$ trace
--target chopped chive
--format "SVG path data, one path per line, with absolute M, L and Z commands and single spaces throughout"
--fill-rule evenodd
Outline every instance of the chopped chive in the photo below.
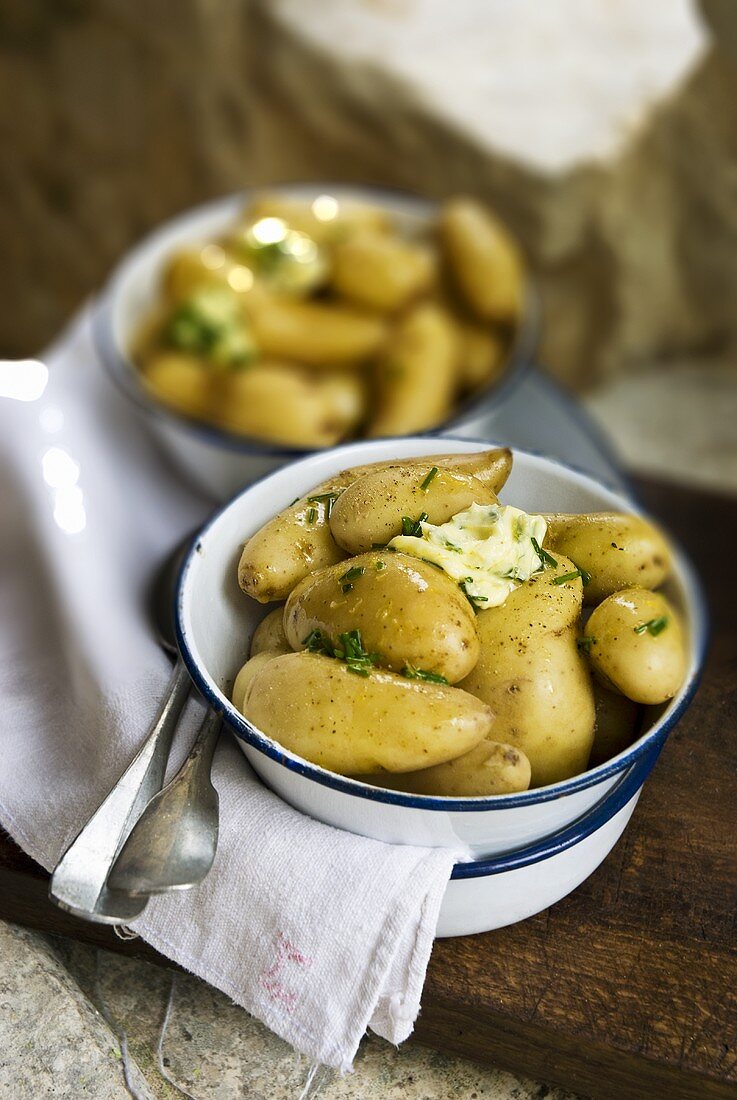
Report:
M 289 506 L 290 507 L 292 507 L 301 499 L 298 497 L 294 499 Z
M 560 585 L 568 581 L 574 580 L 580 577 L 584 586 L 588 585 L 591 579 L 591 575 L 583 569 L 577 568 L 576 570 L 567 573 L 553 579 L 552 583 L 555 585 Z
M 477 604 L 488 602 L 488 597 L 476 595 L 469 593 L 467 586 L 473 583 L 473 578 L 469 577 L 459 583 L 460 588 L 473 607 L 476 608 Z
M 331 492 L 308 497 L 308 501 L 311 503 L 324 503 L 326 508 L 326 518 L 329 519 L 331 515 L 333 507 L 340 494 L 339 492 Z
M 551 556 L 548 552 L 541 548 L 537 540 L 533 537 L 531 537 L 532 546 L 540 560 L 543 570 L 547 564 L 556 568 L 559 562 Z
M 346 583 L 341 586 L 342 593 L 345 594 L 353 590 L 354 586 L 350 583 Z
M 375 562 L 375 568 L 378 572 L 387 568 L 386 564 L 387 563 L 380 559 Z
M 354 566 L 340 577 L 340 581 L 351 581 L 361 576 L 365 571 L 365 566 Z
M 584 636 L 577 640 L 578 651 L 587 653 L 590 652 L 591 646 L 595 643 L 596 639 L 591 636 Z
M 439 472 L 438 467 L 433 466 L 422 482 L 420 486 L 421 491 L 427 492 L 432 482 Z
M 314 507 L 310 507 L 307 512 L 307 519 L 308 523 L 312 524 L 316 521 L 317 517 L 317 509 Z
M 643 634 L 647 631 L 651 636 L 656 637 L 665 629 L 668 623 L 668 616 L 664 615 L 652 619 L 635 627 L 634 632 L 639 635 Z
M 444 543 L 445 548 L 457 553 L 461 553 L 463 552 L 462 548 L 451 542 L 449 539 L 445 538 Z
M 406 678 L 422 680 L 423 681 L 442 684 L 448 684 L 448 680 L 440 674 L 430 671 L 418 668 L 408 663 L 402 668 L 401 675 Z
M 410 537 L 422 537 L 422 523 L 428 520 L 428 513 L 423 511 L 415 521 L 409 517 L 403 516 L 401 521 L 402 525 L 402 535 Z

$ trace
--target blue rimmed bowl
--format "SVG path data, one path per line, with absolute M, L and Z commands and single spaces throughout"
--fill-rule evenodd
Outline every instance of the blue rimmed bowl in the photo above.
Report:
M 98 355 L 110 379 L 134 405 L 160 443 L 191 481 L 217 500 L 223 500 L 263 475 L 312 452 L 260 442 L 207 424 L 177 412 L 155 400 L 146 389 L 129 352 L 138 331 L 159 296 L 162 273 L 171 254 L 181 248 L 212 241 L 234 225 L 250 194 L 244 191 L 192 209 L 161 226 L 132 249 L 115 269 L 97 304 L 93 316 L 93 332 Z M 538 308 L 536 294 L 528 287 L 524 311 L 503 373 L 482 390 L 457 405 L 451 417 L 435 429 L 438 433 L 453 430 L 463 431 L 464 425 L 475 423 L 504 402 L 522 378 L 534 351 L 538 330 Z M 412 195 L 386 189 L 321 183 L 271 186 L 268 192 L 311 201 L 327 191 L 338 199 L 374 204 L 388 211 L 400 227 L 410 231 L 427 223 L 437 209 L 435 204 Z
M 686 560 L 676 549 L 673 574 L 665 592 L 680 610 L 687 626 L 690 647 L 688 675 L 678 695 L 663 707 L 649 709 L 641 737 L 625 751 L 604 764 L 566 781 L 514 795 L 460 799 L 419 796 L 383 790 L 331 773 L 291 753 L 250 724 L 228 701 L 233 678 L 247 657 L 253 631 L 267 609 L 244 596 L 237 584 L 237 564 L 244 541 L 283 507 L 341 469 L 359 464 L 412 456 L 478 452 L 479 442 L 454 438 L 414 437 L 357 443 L 318 453 L 276 472 L 240 493 L 209 522 L 187 557 L 181 573 L 176 611 L 179 646 L 192 678 L 209 703 L 221 713 L 256 772 L 285 802 L 326 823 L 384 841 L 459 848 L 475 861 L 517 851 L 557 834 L 596 807 L 641 760 L 657 752 L 689 703 L 695 689 L 705 646 L 705 616 L 699 586 Z M 513 471 L 502 493 L 503 499 L 531 512 L 638 511 L 631 501 L 589 477 L 547 458 L 516 450 Z

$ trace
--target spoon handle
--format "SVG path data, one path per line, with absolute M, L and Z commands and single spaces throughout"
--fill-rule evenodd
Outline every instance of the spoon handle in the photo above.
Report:
M 161 788 L 174 732 L 191 687 L 189 676 L 180 657 L 175 665 L 164 702 L 141 749 L 94 814 L 64 853 L 53 872 L 49 891 L 50 899 L 62 908 L 90 921 L 112 924 L 124 923 L 139 915 L 147 903 L 147 897 L 132 898 L 110 892 L 106 887 L 107 876 L 117 854 L 133 826 L 154 794 Z

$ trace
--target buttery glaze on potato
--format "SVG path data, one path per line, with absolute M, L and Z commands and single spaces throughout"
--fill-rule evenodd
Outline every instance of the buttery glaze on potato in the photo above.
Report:
M 561 556 L 555 568 L 549 567 L 515 589 L 501 606 L 479 612 L 476 622 L 481 644 L 479 662 L 460 687 L 488 703 L 495 715 L 494 738 L 512 744 L 528 756 L 532 771 L 531 785 L 536 787 L 564 780 L 585 770 L 593 741 L 595 713 L 590 676 L 577 647 L 577 625 L 584 596 L 580 576 L 556 586 L 555 580 L 575 570 L 571 562 Z
M 497 492 L 507 480 L 512 466 L 512 454 L 508 448 L 495 448 L 475 454 L 441 454 L 431 458 L 410 458 L 398 463 L 383 462 L 353 467 L 323 482 L 275 516 L 246 542 L 241 556 L 238 571 L 239 583 L 244 592 L 263 603 L 286 599 L 295 585 L 312 571 L 329 566 L 348 556 L 336 542 L 327 519 L 329 497 L 338 498 L 347 487 L 366 474 L 403 466 L 421 467 L 429 471 L 433 465 L 474 477 L 493 493 Z
M 487 796 L 520 792 L 529 789 L 531 774 L 530 763 L 524 753 L 516 747 L 486 738 L 470 751 L 450 761 L 414 772 L 373 774 L 368 776 L 357 775 L 355 778 L 373 785 L 419 794 L 461 798 Z
M 442 524 L 474 503 L 489 504 L 496 502 L 495 494 L 474 477 L 459 471 L 449 471 L 429 459 L 425 465 L 395 466 L 364 475 L 345 490 L 334 505 L 330 519 L 331 530 L 336 542 L 352 555 L 362 553 L 377 545 L 384 545 L 393 537 L 402 533 L 402 518 L 407 517 L 415 521 L 422 513 L 427 513 L 429 523 Z M 431 474 L 436 466 L 437 474 Z
M 687 670 L 687 656 L 685 638 L 679 615 L 663 595 L 643 588 L 628 588 L 615 593 L 602 602 L 591 614 L 586 627 L 587 653 L 593 671 L 606 687 L 614 688 L 635 702 L 645 704 L 660 704 L 673 697 L 682 685 Z
M 340 634 L 358 629 L 367 652 L 379 654 L 381 665 L 398 672 L 409 666 L 440 675 L 451 683 L 457 682 L 469 673 L 478 660 L 479 644 L 473 609 L 455 582 L 443 572 L 416 558 L 399 553 L 373 551 L 309 575 L 289 595 L 284 613 L 284 631 L 289 644 L 296 650 L 304 646 L 311 631 L 320 630 L 335 646 Z
M 650 589 L 658 588 L 666 579 L 670 571 L 671 556 L 666 540 L 652 523 L 639 516 L 616 513 L 591 513 L 587 514 L 553 514 L 545 516 L 549 528 L 544 545 L 553 552 L 559 551 L 590 574 L 591 580 L 586 587 L 584 597 L 587 604 L 598 603 L 616 591 L 636 585 Z
M 411 771 L 448 761 L 473 748 L 492 730 L 493 712 L 483 703 L 455 687 L 406 679 L 392 672 L 376 669 L 367 677 L 355 675 L 345 664 L 321 655 L 303 652 L 274 657 L 266 662 L 251 681 L 243 705 L 243 715 L 261 731 L 295 753 L 333 772 L 352 774 L 378 771 Z

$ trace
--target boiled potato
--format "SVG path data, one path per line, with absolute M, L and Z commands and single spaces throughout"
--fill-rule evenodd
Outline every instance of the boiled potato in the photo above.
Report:
M 287 639 L 284 628 L 284 607 L 280 606 L 271 612 L 260 622 L 255 631 L 251 643 L 250 656 L 253 657 L 261 653 L 271 653 L 275 655 L 292 652 L 292 648 Z
M 489 384 L 502 373 L 506 364 L 507 355 L 504 343 L 498 334 L 484 327 L 473 325 L 462 325 L 460 329 L 461 346 L 459 367 L 461 387 L 467 391 L 475 391 Z
M 240 670 L 234 682 L 231 694 L 231 700 L 235 708 L 243 714 L 243 706 L 246 695 L 255 676 L 269 661 L 274 659 L 279 654 L 271 651 L 262 651 L 250 657 Z
M 329 195 L 318 196 L 313 201 L 265 194 L 249 203 L 242 218 L 248 225 L 264 217 L 280 218 L 293 228 L 308 235 L 319 244 L 330 245 L 342 240 L 359 231 L 381 232 L 390 229 L 390 219 L 386 212 L 376 207 L 350 200 L 338 200 Z
M 374 437 L 411 434 L 435 427 L 449 415 L 458 382 L 460 348 L 458 336 L 451 319 L 441 307 L 425 301 L 412 309 L 397 323 L 385 352 L 377 366 L 376 379 L 376 411 L 368 426 L 367 434 Z
M 352 476 L 353 480 L 365 474 L 396 467 L 411 466 L 430 466 L 435 465 L 446 470 L 473 476 L 497 495 L 506 482 L 512 469 L 513 457 L 510 448 L 494 448 L 483 452 L 441 454 L 426 456 L 405 457 L 401 459 L 351 467 L 344 473 Z
M 557 782 L 585 771 L 592 744 L 595 718 L 593 694 L 589 674 L 577 647 L 577 627 L 583 596 L 580 576 L 556 585 L 555 581 L 575 570 L 571 562 L 561 556 L 556 567 L 534 575 L 511 593 L 503 604 L 480 612 L 475 619 L 482 647 L 477 665 L 460 686 L 489 704 L 495 715 L 494 738 L 521 749 L 530 760 L 533 787 Z
M 440 675 L 453 684 L 469 673 L 478 659 L 479 645 L 473 609 L 456 583 L 444 573 L 428 563 L 400 553 L 372 551 L 309 575 L 294 588 L 287 601 L 284 613 L 284 631 L 289 644 L 295 650 L 305 645 L 313 631 L 318 630 L 335 646 L 341 634 L 357 629 L 367 652 L 378 654 L 380 665 L 399 672 L 407 668 Z
M 358 366 L 377 354 L 385 340 L 387 331 L 383 320 L 345 306 L 314 301 L 302 301 L 265 296 L 256 301 L 251 295 L 247 309 L 255 342 L 265 357 L 292 360 L 317 368 L 352 365 Z
M 381 769 L 389 771 L 409 771 L 447 761 L 470 750 L 490 732 L 493 721 L 492 711 L 485 704 L 454 687 L 408 679 L 389 671 L 373 670 L 366 677 L 353 673 L 344 663 L 318 654 L 303 652 L 273 657 L 257 672 L 246 694 L 242 710 L 249 721 L 288 750 L 327 769 L 344 774 L 368 773 Z
M 428 289 L 435 276 L 436 263 L 434 254 L 426 245 L 406 241 L 398 237 L 380 233 L 361 233 L 350 237 L 336 245 L 333 254 L 332 285 L 337 294 L 358 306 L 382 312 L 395 312 Z
M 211 375 L 204 363 L 196 357 L 182 353 L 161 351 L 152 356 L 147 365 L 143 376 L 146 387 L 150 390 L 155 398 L 176 411 L 192 417 L 205 418 L 209 415 L 212 398 L 212 380 Z
M 360 379 L 315 377 L 301 367 L 286 363 L 263 360 L 246 368 L 232 370 L 218 380 L 218 395 L 212 406 L 213 419 L 222 427 L 258 439 L 271 441 L 287 446 L 301 448 L 316 448 L 334 445 L 354 428 L 360 418 L 363 406 L 363 391 Z
M 254 277 L 251 270 L 238 262 L 221 246 L 213 243 L 197 248 L 185 249 L 174 254 L 166 266 L 163 277 L 163 288 L 167 297 L 176 302 L 186 299 L 206 286 L 227 286 L 241 296 L 247 294 L 253 290 Z
M 596 715 L 594 740 L 589 761 L 589 767 L 594 767 L 605 762 L 626 749 L 636 739 L 638 723 L 641 711 L 641 707 L 618 692 L 608 690 L 595 679 L 593 685 Z
M 586 648 L 592 669 L 605 686 L 616 689 L 633 701 L 645 704 L 656 704 L 664 702 L 676 694 L 685 679 L 687 667 L 687 655 L 684 634 L 679 615 L 662 594 L 633 586 L 614 593 L 593 610 L 586 627 Z
M 554 553 L 558 551 L 572 560 L 576 565 L 590 574 L 591 580 L 584 593 L 586 603 L 598 603 L 616 591 L 633 586 L 657 589 L 670 573 L 670 552 L 664 537 L 652 523 L 639 516 L 615 513 L 590 513 L 586 514 L 554 514 L 545 516 L 548 528 L 544 546 Z
M 517 318 L 521 310 L 524 288 L 524 264 L 517 245 L 504 226 L 487 208 L 473 199 L 457 198 L 445 203 L 440 220 L 440 235 L 450 269 L 462 298 L 480 320 L 509 322 Z
M 496 494 L 471 475 L 446 469 L 427 459 L 425 464 L 393 466 L 363 475 L 345 490 L 335 503 L 330 519 L 331 530 L 337 543 L 352 554 L 362 553 L 402 533 L 402 518 L 406 517 L 415 520 L 425 512 L 430 523 L 441 524 L 473 503 L 490 504 L 496 501 Z
M 351 476 L 338 475 L 326 481 L 282 511 L 246 541 L 238 566 L 238 580 L 243 592 L 262 603 L 285 599 L 298 582 L 314 570 L 324 568 L 342 560 L 347 556 L 334 540 L 328 521 L 328 513 L 332 502 L 352 480 Z
M 496 742 L 487 737 L 474 748 L 449 762 L 407 773 L 382 773 L 366 776 L 358 775 L 354 778 L 373 785 L 419 794 L 461 798 L 514 793 L 527 790 L 530 784 L 531 770 L 529 761 L 523 752 L 513 746 Z

